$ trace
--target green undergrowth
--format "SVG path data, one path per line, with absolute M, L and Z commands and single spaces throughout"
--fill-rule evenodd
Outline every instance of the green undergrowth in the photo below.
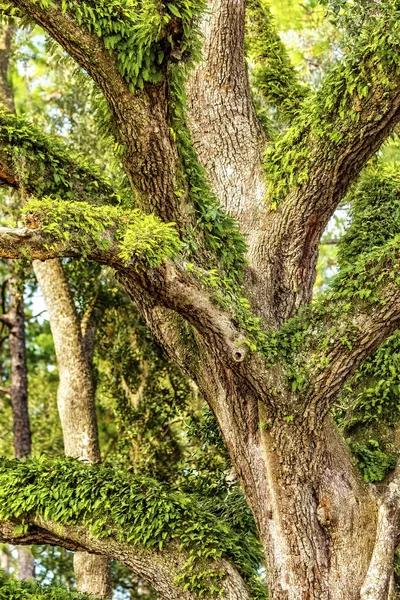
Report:
M 102 177 L 99 171 L 78 155 L 74 156 L 71 151 L 66 149 L 60 140 L 54 139 L 42 132 L 22 117 L 18 117 L 0 108 L 0 140 L 1 152 L 9 161 L 12 171 L 16 173 L 20 187 L 38 197 L 49 195 L 66 200 L 88 200 L 93 203 L 101 203 L 116 204 L 124 201 L 113 188 L 111 184 Z
M 113 206 L 94 206 L 84 202 L 76 202 L 58 201 L 48 198 L 40 200 L 32 200 L 27 203 L 24 210 L 28 227 L 32 229 L 39 228 L 45 233 L 50 234 L 54 241 L 49 249 L 54 249 L 72 242 L 78 247 L 80 252 L 85 255 L 97 248 L 106 251 L 115 240 L 118 244 L 119 257 L 125 264 L 129 264 L 133 259 L 140 259 L 151 268 L 160 265 L 163 261 L 176 256 L 183 247 L 174 223 L 165 223 L 153 214 L 144 214 L 138 209 L 125 209 Z
M 62 458 L 52 459 L 43 457 L 23 461 L 0 459 L 0 519 L 18 519 L 20 524 L 16 526 L 16 534 L 29 531 L 28 515 L 40 515 L 61 525 L 83 525 L 88 527 L 92 535 L 101 538 L 112 537 L 121 541 L 160 552 L 173 542 L 177 543 L 181 551 L 186 551 L 188 559 L 176 581 L 182 586 L 199 594 L 219 595 L 221 574 L 211 561 L 223 557 L 233 561 L 252 590 L 252 599 L 259 600 L 267 597 L 265 588 L 258 579 L 257 572 L 262 559 L 260 544 L 252 534 L 245 535 L 236 533 L 227 520 L 216 518 L 189 495 L 172 491 L 166 486 L 148 478 L 119 471 L 112 466 L 101 465 L 89 466 L 73 459 Z
M 33 581 L 17 581 L 0 570 L 0 600 L 95 600 L 94 596 L 72 592 L 60 587 L 52 586 L 41 586 Z
M 391 100 L 391 95 L 398 84 L 400 64 L 400 38 L 399 34 L 400 4 L 398 0 L 380 3 L 378 8 L 366 12 L 354 43 L 350 49 L 344 43 L 342 60 L 332 67 L 319 90 L 312 96 L 306 98 L 303 109 L 291 126 L 271 146 L 266 153 L 264 162 L 269 191 L 268 200 L 273 210 L 289 193 L 301 188 L 309 179 L 311 173 L 321 161 L 334 161 L 341 151 L 357 133 L 360 121 L 364 122 L 375 116 L 378 110 L 387 111 Z M 367 112 L 371 110 L 371 118 Z

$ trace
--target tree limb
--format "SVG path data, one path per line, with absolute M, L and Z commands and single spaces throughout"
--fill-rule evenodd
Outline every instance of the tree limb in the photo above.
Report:
M 400 78 L 398 72 L 398 50 L 393 44 L 396 15 L 381 5 L 375 16 L 368 20 L 360 34 L 360 41 L 328 75 L 314 98 L 310 98 L 293 124 L 270 149 L 266 157 L 266 166 L 271 208 L 265 225 L 267 245 L 265 252 L 267 295 L 272 301 L 275 293 L 281 298 L 281 306 L 276 308 L 278 323 L 282 322 L 302 305 L 310 302 L 314 280 L 319 241 L 329 220 L 348 189 L 368 160 L 390 134 L 400 119 Z M 379 44 L 374 43 L 379 38 Z
M 311 361 L 314 373 L 311 378 L 309 417 L 319 423 L 344 384 L 370 354 L 400 326 L 400 296 L 399 273 L 400 239 L 396 237 L 385 246 L 362 257 L 353 268 L 344 269 L 340 274 L 329 297 L 314 314 L 314 342 L 317 346 L 313 351 Z M 321 317 L 324 322 L 320 330 L 319 325 Z
M 45 134 L 22 117 L 18 117 L 0 107 L 0 182 L 4 185 L 13 187 L 33 196 L 42 197 L 48 195 L 70 199 L 86 201 L 90 203 L 116 203 L 118 199 L 112 186 L 80 158 L 71 156 L 70 150 L 66 148 L 62 141 Z
M 240 536 L 226 524 L 220 524 L 212 514 L 204 511 L 194 498 L 170 491 L 166 486 L 148 478 L 116 471 L 113 466 L 90 466 L 79 461 L 59 458 L 52 460 L 42 458 L 37 461 L 1 461 L 2 503 L 0 526 L 0 539 L 2 543 L 28 544 L 39 543 L 57 545 L 76 551 L 102 555 L 119 561 L 153 586 L 162 598 L 189 599 L 198 597 L 198 583 L 204 589 L 205 597 L 210 597 L 215 584 L 222 587 L 222 597 L 228 599 L 250 599 L 251 562 L 247 552 L 258 562 L 259 550 L 245 541 L 242 553 Z M 188 534 L 208 527 L 213 536 L 210 540 Z M 185 587 L 187 567 L 188 579 L 197 581 L 193 588 L 190 584 Z
M 186 195 L 176 196 L 176 174 L 179 167 L 179 159 L 176 146 L 171 136 L 166 95 L 165 77 L 161 77 L 161 82 L 157 85 L 149 85 L 140 93 L 134 93 L 135 89 L 130 90 L 130 84 L 120 71 L 117 52 L 106 48 L 103 39 L 79 23 L 72 10 L 62 10 L 61 0 L 54 0 L 52 4 L 44 7 L 34 0 L 11 0 L 11 4 L 26 13 L 45 29 L 89 74 L 100 86 L 110 106 L 119 140 L 125 148 L 123 160 L 130 183 L 139 191 L 138 198 L 143 210 L 155 212 L 164 220 L 176 222 L 179 226 L 194 225 L 188 213 L 189 203 Z M 117 18 L 127 18 L 125 14 L 120 17 L 116 14 Z M 85 2 L 75 3 L 75 8 L 80 4 Z
M 201 164 L 206 168 L 212 188 L 221 204 L 240 223 L 242 232 L 248 236 L 249 247 L 256 245 L 257 229 L 264 211 L 263 199 L 266 191 L 261 166 L 261 153 L 265 144 L 265 136 L 257 119 L 252 101 L 244 53 L 245 2 L 241 0 L 212 0 L 202 22 L 203 45 L 202 50 L 203 58 L 190 76 L 187 85 L 190 117 L 189 122 L 194 145 Z
M 163 600 L 194 600 L 198 597 L 197 593 L 186 592 L 174 582 L 187 557 L 178 548 L 173 546 L 161 552 L 156 550 L 148 550 L 132 545 L 116 541 L 112 538 L 102 539 L 91 535 L 86 527 L 80 526 L 63 526 L 41 516 L 24 518 L 25 523 L 29 524 L 29 531 L 22 535 L 15 535 L 15 528 L 18 522 L 0 522 L 0 542 L 16 545 L 23 545 L 46 544 L 63 547 L 74 552 L 86 552 L 103 556 L 116 560 L 150 584 L 158 593 Z M 235 568 L 227 560 L 221 560 L 216 561 L 215 567 L 226 575 L 223 584 L 224 593 L 219 597 L 228 600 L 251 600 L 251 594 Z

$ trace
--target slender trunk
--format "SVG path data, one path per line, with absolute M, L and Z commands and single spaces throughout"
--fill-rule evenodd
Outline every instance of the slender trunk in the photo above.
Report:
M 13 419 L 13 435 L 14 451 L 16 458 L 23 458 L 31 454 L 31 437 L 28 407 L 28 384 L 25 339 L 25 323 L 23 299 L 23 282 L 14 272 L 14 264 L 9 260 L 9 270 L 10 274 L 9 285 L 9 300 L 10 306 L 8 314 L 2 316 L 9 328 L 9 340 L 11 364 L 11 385 L 10 389 Z
M 93 322 L 89 319 L 83 323 L 85 336 L 83 336 L 80 323 L 62 267 L 59 259 L 45 262 L 34 261 L 34 270 L 47 306 L 50 324 L 53 336 L 59 373 L 58 406 L 63 434 L 65 454 L 92 463 L 98 463 L 101 459 L 95 411 L 94 388 L 90 365 L 94 342 Z M 77 589 L 101 598 L 109 598 L 112 592 L 109 559 L 77 551 L 74 555 L 74 567 Z
M 35 562 L 30 547 L 26 546 L 18 546 L 18 580 L 24 580 L 34 578 L 35 570 Z
M 13 420 L 13 433 L 14 453 L 17 458 L 26 458 L 31 452 L 31 436 L 28 406 L 28 384 L 25 337 L 25 320 L 23 294 L 23 279 L 16 273 L 15 263 L 8 261 L 9 269 L 9 312 L 3 316 L 5 321 L 9 328 L 9 341 L 11 365 L 11 386 L 10 390 Z M 35 565 L 30 548 L 21 546 L 18 549 L 18 576 L 20 580 L 33 578 Z
M 0 555 L 0 567 L 5 573 L 9 573 L 10 569 L 10 552 L 8 546 L 4 545 L 2 548 Z

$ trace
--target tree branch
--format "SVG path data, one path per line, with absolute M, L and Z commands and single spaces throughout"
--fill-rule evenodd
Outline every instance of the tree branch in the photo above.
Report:
M 163 46 L 163 40 L 181 33 L 181 19 L 172 18 L 161 34 L 149 30 L 149 15 L 142 16 L 142 26 L 146 29 L 145 36 L 156 36 L 154 54 L 162 52 L 165 60 L 158 68 L 160 72 L 147 85 L 126 68 L 127 63 L 133 69 L 135 58 L 124 54 L 127 45 L 131 43 L 138 24 L 129 12 L 113 12 L 112 8 L 103 16 L 97 15 L 99 21 L 104 20 L 101 26 L 95 19 L 87 19 L 88 14 L 95 15 L 96 7 L 88 9 L 84 1 L 73 3 L 64 11 L 60 0 L 54 0 L 51 5 L 30 0 L 11 0 L 12 5 L 21 9 L 45 29 L 89 74 L 100 86 L 110 106 L 119 140 L 124 147 L 123 163 L 131 183 L 138 190 L 138 199 L 143 209 L 154 212 L 164 220 L 176 222 L 180 226 L 194 226 L 190 215 L 187 195 L 176 195 L 176 178 L 180 163 L 175 143 L 171 135 L 166 94 L 165 75 L 167 63 L 172 50 L 170 45 Z M 113 35 L 113 31 L 127 40 L 122 50 L 107 48 L 103 39 Z M 114 29 L 117 23 L 125 23 L 128 34 Z M 144 65 L 138 65 L 140 77 L 144 76 Z M 133 92 L 144 87 L 139 94 Z M 155 21 L 161 16 L 157 12 Z M 175 49 L 179 54 L 179 43 Z
M 314 280 L 319 241 L 330 218 L 351 184 L 370 157 L 390 134 L 400 119 L 400 78 L 398 70 L 398 52 L 395 40 L 396 15 L 390 12 L 392 5 L 381 5 L 372 17 L 367 19 L 356 45 L 328 75 L 319 92 L 307 101 L 306 106 L 291 126 L 271 148 L 266 157 L 266 167 L 271 207 L 265 227 L 266 250 L 265 259 L 269 265 L 264 273 L 268 288 L 267 295 L 271 300 L 278 291 L 282 306 L 276 308 L 277 321 L 281 323 L 302 305 L 310 302 Z
M 314 422 L 321 422 L 340 389 L 366 358 L 370 356 L 382 342 L 392 334 L 400 325 L 400 292 L 399 277 L 400 239 L 398 236 L 384 246 L 362 257 L 353 266 L 343 270 L 337 278 L 332 291 L 328 297 L 310 316 L 310 322 L 314 330 L 314 348 L 310 360 L 312 373 L 309 397 L 311 401 L 308 412 L 310 419 Z
M 190 497 L 183 498 L 148 478 L 117 473 L 113 467 L 90 467 L 77 461 L 58 459 L 52 460 L 3 462 L 1 466 L 2 498 L 7 494 L 7 499 L 2 504 L 0 527 L 0 542 L 21 545 L 44 544 L 58 545 L 70 550 L 101 555 L 117 560 L 152 585 L 162 598 L 191 600 L 198 597 L 198 588 L 185 585 L 185 565 L 189 559 L 192 567 L 188 573 L 189 579 L 198 577 L 197 584 L 204 588 L 204 598 L 213 597 L 212 591 L 215 585 L 221 587 L 222 599 L 250 600 L 251 593 L 245 579 L 251 573 L 240 558 L 237 569 L 227 549 L 239 544 L 239 536 L 232 530 L 229 537 L 211 514 L 202 513 Z M 214 543 L 219 539 L 218 552 L 213 552 L 207 540 L 197 545 L 186 536 L 187 531 L 206 527 L 209 519 Z M 202 556 L 200 563 L 195 560 L 198 555 Z M 191 553 L 193 543 L 197 552 Z M 244 577 L 239 574 L 238 568 L 242 569 Z M 88 511 L 88 497 L 92 506 Z M 169 518 L 165 519 L 165 509 Z M 150 538 L 153 543 L 146 542 Z
M 112 186 L 102 178 L 100 174 L 91 168 L 80 158 L 71 156 L 70 150 L 66 148 L 62 141 L 45 134 L 28 122 L 25 118 L 16 116 L 0 107 L 0 181 L 4 185 L 13 187 L 33 196 L 42 197 L 48 195 L 65 199 L 82 200 L 91 203 L 116 203 L 118 199 Z
M 293 118 L 300 110 L 307 92 L 307 88 L 299 83 L 297 74 L 291 63 L 284 45 L 277 32 L 272 14 L 267 5 L 259 0 L 250 0 L 247 5 L 247 33 L 248 55 L 252 64 L 250 65 L 253 82 L 256 88 L 264 98 L 267 104 L 275 106 L 279 114 L 284 120 Z
M 89 532 L 88 528 L 80 526 L 64 526 L 39 516 L 25 518 L 24 522 L 30 525 L 28 534 L 16 535 L 15 530 L 18 520 L 14 522 L 0 522 L 0 542 L 16 545 L 39 545 L 46 544 L 63 547 L 74 552 L 86 552 L 107 557 L 118 561 L 142 579 L 146 581 L 155 589 L 162 599 L 169 600 L 194 600 L 198 597 L 197 593 L 186 592 L 174 582 L 187 558 L 177 547 L 172 547 L 161 552 L 156 550 L 146 550 L 136 546 L 119 542 L 113 539 L 102 539 L 92 536 Z M 227 560 L 217 560 L 214 566 L 226 576 L 223 585 L 224 592 L 220 597 L 227 600 L 251 600 L 251 594 L 235 568 Z
M 202 21 L 203 47 L 203 58 L 190 76 L 187 85 L 192 139 L 201 164 L 206 168 L 212 188 L 221 204 L 240 224 L 250 246 L 256 246 L 257 231 L 264 208 L 263 200 L 266 191 L 261 166 L 261 154 L 265 144 L 265 136 L 257 119 L 252 101 L 244 55 L 245 0 L 211 0 L 207 12 Z

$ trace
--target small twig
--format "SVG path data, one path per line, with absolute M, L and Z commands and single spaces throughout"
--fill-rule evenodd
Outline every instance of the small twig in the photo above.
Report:
M 340 239 L 336 238 L 332 238 L 330 239 L 322 240 L 320 243 L 320 244 L 325 245 L 335 245 L 339 243 L 340 241 Z

